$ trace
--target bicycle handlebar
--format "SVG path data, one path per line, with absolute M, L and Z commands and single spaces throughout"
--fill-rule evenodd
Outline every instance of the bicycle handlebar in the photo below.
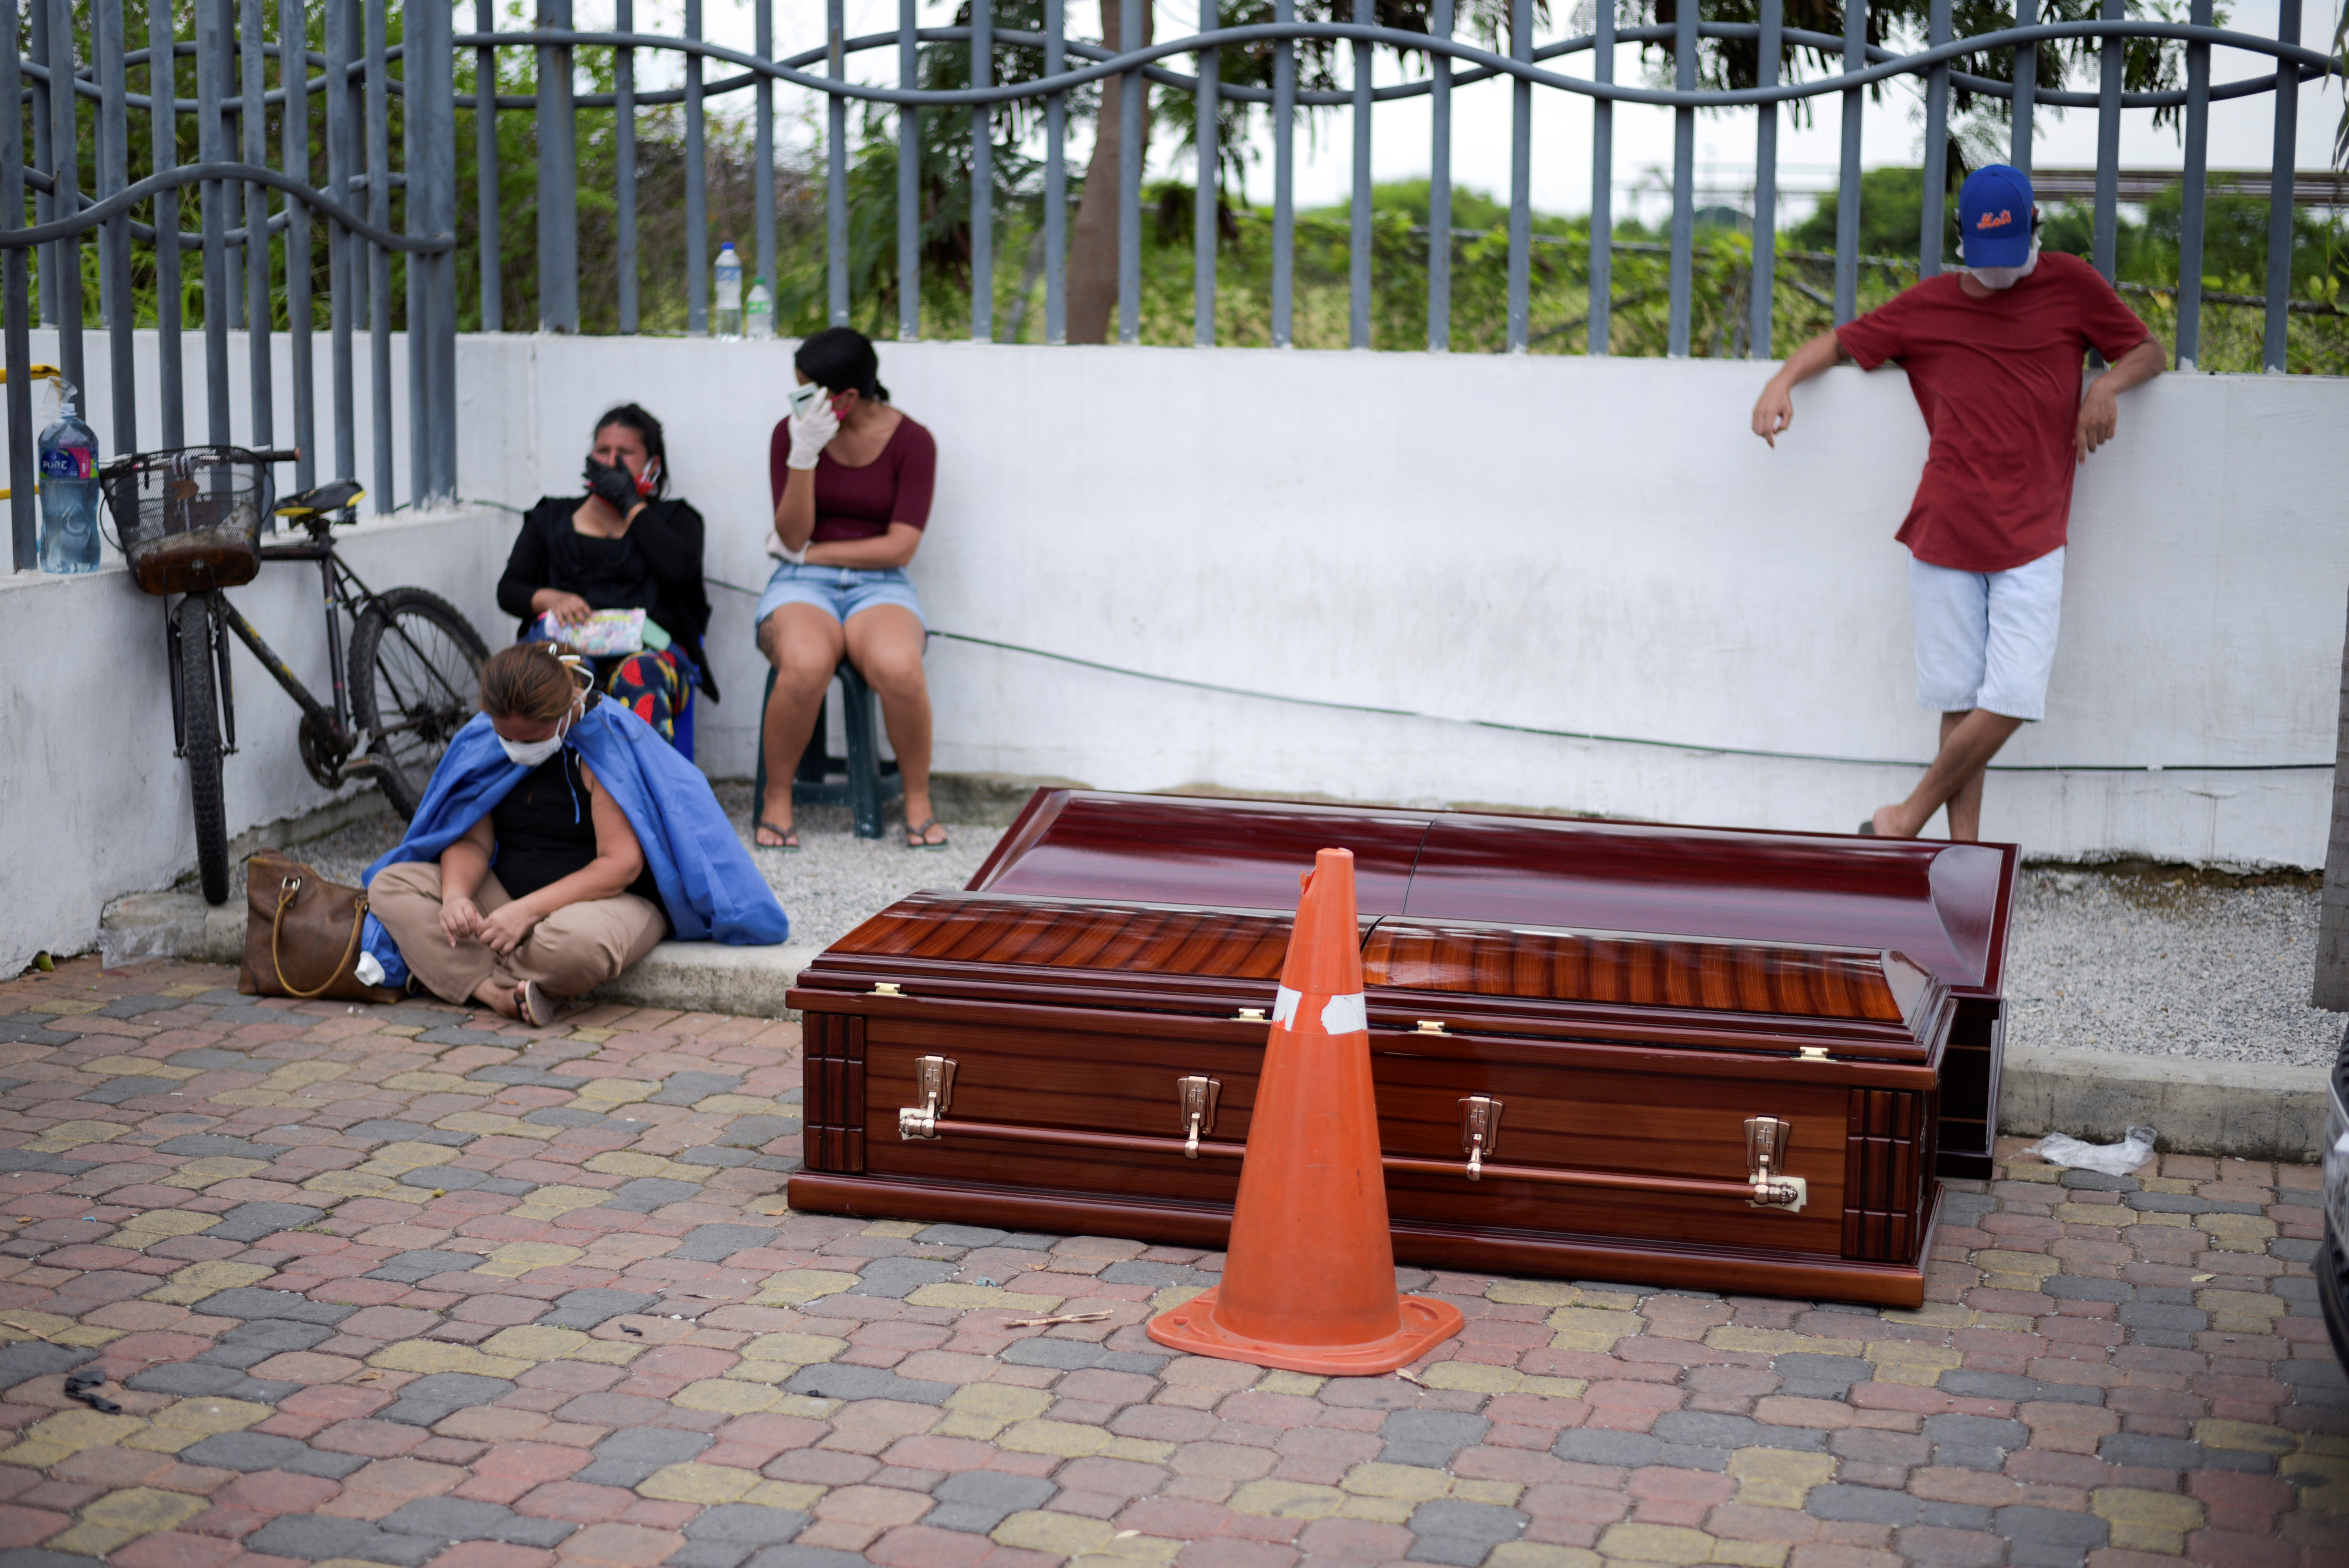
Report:
M 256 451 L 252 455 L 262 462 L 273 464 L 298 460 L 301 455 L 298 448 Z

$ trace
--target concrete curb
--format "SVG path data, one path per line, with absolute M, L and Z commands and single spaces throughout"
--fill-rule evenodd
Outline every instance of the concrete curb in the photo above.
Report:
M 2000 1096 L 2001 1134 L 2028 1138 L 2059 1131 L 2097 1141 L 2117 1140 L 2130 1125 L 2156 1128 L 2161 1150 L 2269 1160 L 2312 1161 L 2322 1152 L 2328 1111 L 2327 1072 L 2323 1068 L 2213 1062 L 2192 1058 L 2009 1047 L 2004 1054 Z
M 2118 1140 L 2132 1124 L 2155 1127 L 2164 1151 L 2308 1161 L 2321 1153 L 2329 1105 L 2325 1070 L 2087 1051 L 2010 1047 L 2005 1053 L 2000 1099 L 2001 1133 L 2029 1138 L 2057 1130 L 2099 1141 Z M 650 1007 L 787 1019 L 786 993 L 819 950 L 809 946 L 745 947 L 667 942 L 598 994 L 599 999 Z M 232 965 L 242 957 L 245 913 L 239 905 L 210 910 L 192 893 L 127 895 L 108 907 L 102 921 L 102 945 L 110 963 L 168 955 Z

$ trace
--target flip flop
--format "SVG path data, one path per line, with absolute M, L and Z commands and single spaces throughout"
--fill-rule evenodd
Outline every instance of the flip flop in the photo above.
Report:
M 918 825 L 908 825 L 905 830 L 905 845 L 907 849 L 936 851 L 949 847 L 949 841 L 944 838 L 935 842 L 927 841 L 926 836 L 930 828 L 941 826 L 933 815 Z
M 778 826 L 761 818 L 754 820 L 753 848 L 760 850 L 779 852 L 797 852 L 802 849 L 794 826 Z M 758 842 L 757 834 L 761 831 L 777 834 L 784 841 L 778 844 Z
M 544 1027 L 554 1021 L 557 1009 L 556 1001 L 536 981 L 524 981 L 516 985 L 514 996 L 521 1019 L 534 1026 Z

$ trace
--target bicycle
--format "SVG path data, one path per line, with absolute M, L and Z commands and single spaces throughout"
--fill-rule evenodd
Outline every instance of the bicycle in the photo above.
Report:
M 230 884 L 221 758 L 238 750 L 227 632 L 234 634 L 302 710 L 297 746 L 305 769 L 326 789 L 370 777 L 402 818 L 411 816 L 448 742 L 474 714 L 486 645 L 466 617 L 445 599 L 419 586 L 371 591 L 337 554 L 332 531 L 354 523 L 364 490 L 354 480 L 338 480 L 273 503 L 268 468 L 299 454 L 215 446 L 134 454 L 105 465 L 100 487 L 136 583 L 157 596 L 181 595 L 166 621 L 176 755 L 189 763 L 202 891 L 207 903 L 224 904 Z M 272 562 L 316 562 L 322 576 L 333 707 L 319 700 L 224 595 Z M 305 542 L 261 544 L 261 520 L 265 514 L 297 523 L 309 536 Z M 346 672 L 341 622 L 346 614 L 353 623 Z

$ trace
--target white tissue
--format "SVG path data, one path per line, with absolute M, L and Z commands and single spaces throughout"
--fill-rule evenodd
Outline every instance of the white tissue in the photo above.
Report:
M 2091 1144 L 2061 1133 L 2048 1134 L 2025 1152 L 2035 1153 L 2049 1164 L 2090 1170 L 2112 1176 L 2127 1175 L 2146 1163 L 2153 1155 L 2158 1132 L 2150 1127 L 2128 1127 L 2124 1141 L 2111 1144 Z
M 355 976 L 361 984 L 371 986 L 381 986 L 385 981 L 385 971 L 375 954 L 362 951 L 354 967 Z

